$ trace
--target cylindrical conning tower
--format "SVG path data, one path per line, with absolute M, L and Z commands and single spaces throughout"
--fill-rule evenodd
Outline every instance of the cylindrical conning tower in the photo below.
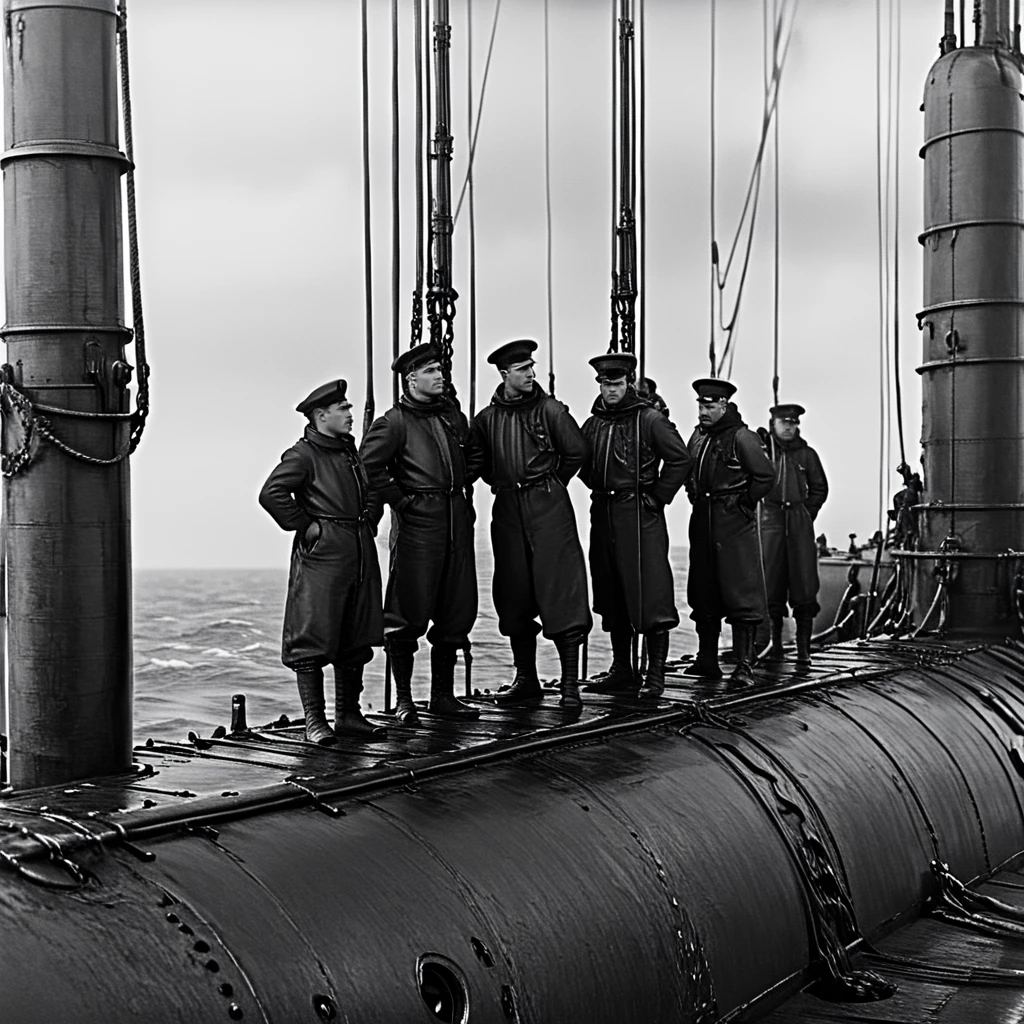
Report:
M 957 634 L 1017 634 L 1019 628 L 1012 593 L 1017 560 L 1011 553 L 1024 550 L 1024 410 L 1022 406 L 1024 287 L 1022 280 L 1022 239 L 1024 235 L 1024 129 L 1018 61 L 1011 51 L 1008 0 L 983 0 L 978 46 L 950 50 L 933 65 L 925 86 L 924 201 L 924 307 L 918 316 L 923 335 L 923 429 L 924 505 L 919 507 L 920 544 L 915 556 L 917 622 L 923 621 L 944 579 L 949 598 L 946 628 Z
M 123 452 L 129 425 L 123 420 L 73 415 L 123 413 L 127 409 L 124 308 L 120 178 L 128 163 L 119 146 L 115 0 L 5 0 L 4 177 L 6 322 L 1 332 L 6 342 L 4 444 L 10 475 L 4 488 L 8 564 L 11 782 L 17 787 L 37 786 L 119 770 L 130 765 L 132 668 L 128 459 L 105 465 L 76 458 L 40 435 L 40 416 L 49 420 L 51 433 L 78 452 L 98 460 L 112 460 Z M 20 397 L 25 396 L 37 407 L 31 413 Z

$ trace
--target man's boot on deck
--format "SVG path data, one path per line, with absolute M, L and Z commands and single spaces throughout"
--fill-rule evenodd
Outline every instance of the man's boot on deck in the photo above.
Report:
M 757 627 L 756 623 L 738 622 L 733 624 L 734 649 L 737 660 L 736 665 L 729 679 L 734 683 L 745 686 L 754 684 L 754 680 L 752 669 L 754 658 L 754 647 Z
M 561 695 L 558 705 L 567 709 L 582 709 L 582 702 L 579 691 L 579 656 L 584 634 L 579 630 L 570 630 L 553 638 L 559 655 L 561 670 L 561 675 L 559 687 Z
M 811 660 L 810 647 L 813 625 L 813 617 L 802 616 L 796 619 L 796 629 L 797 665 L 803 668 L 809 668 L 812 664 Z
M 698 623 L 696 627 L 699 641 L 699 651 L 692 664 L 683 669 L 683 675 L 698 676 L 714 679 L 720 679 L 722 674 L 718 661 L 718 647 L 720 631 L 720 623 L 708 624 Z
M 495 694 L 495 703 L 500 706 L 513 705 L 539 705 L 543 700 L 543 695 L 536 669 L 536 634 L 526 634 L 510 638 L 516 674 L 510 689 Z
M 640 696 L 659 697 L 665 690 L 665 665 L 667 657 L 669 644 L 669 630 L 657 630 L 646 633 L 647 649 L 647 667 L 643 685 L 640 690 Z
M 395 704 L 394 713 L 397 720 L 404 725 L 413 726 L 421 724 L 417 708 L 412 698 L 411 689 L 415 652 L 418 645 L 413 641 L 396 641 L 389 642 L 387 647 L 395 688 Z
M 431 686 L 428 712 L 437 717 L 446 719 L 467 721 L 479 719 L 480 712 L 454 696 L 454 674 L 457 657 L 457 647 L 453 644 L 442 642 L 434 642 L 431 647 Z
M 782 618 L 773 616 L 770 621 L 771 631 L 771 636 L 770 645 L 761 657 L 768 661 L 779 661 L 783 660 L 784 656 L 782 641 L 782 635 L 783 623 Z
M 595 677 L 594 681 L 582 687 L 583 691 L 604 694 L 636 694 L 639 682 L 632 669 L 632 653 L 633 635 L 632 631 L 614 630 L 610 633 L 613 656 L 612 663 L 607 672 Z
M 327 746 L 336 743 L 336 738 L 329 725 L 325 716 L 324 677 L 322 668 L 313 662 L 305 662 L 295 667 L 296 679 L 305 719 L 305 739 L 309 742 Z
M 385 728 L 375 726 L 364 717 L 360 709 L 359 697 L 363 688 L 362 682 L 364 663 L 334 664 L 335 682 L 335 720 L 334 731 L 339 735 L 366 739 L 386 737 Z

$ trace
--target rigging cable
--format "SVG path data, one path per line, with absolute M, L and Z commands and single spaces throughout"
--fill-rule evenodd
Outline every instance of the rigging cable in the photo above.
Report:
M 489 74 L 496 33 L 501 6 L 501 0 L 496 0 L 488 49 L 482 79 L 480 97 L 475 122 L 470 142 L 467 172 L 462 185 L 453 220 L 456 224 L 469 184 L 469 177 L 474 164 L 477 141 L 480 127 L 484 100 Z
M 773 34 L 773 72 L 765 92 L 760 139 L 741 212 L 724 270 L 721 269 L 717 239 L 712 238 L 712 271 L 711 275 L 712 319 L 710 354 L 713 376 L 720 375 L 728 359 L 731 372 L 735 335 L 751 254 L 759 199 L 763 160 L 769 131 L 775 115 L 782 75 L 791 39 L 799 0 L 793 0 L 783 43 L 783 28 L 786 23 L 786 4 L 784 0 L 779 9 Z M 728 322 L 724 317 L 724 291 L 741 239 L 745 234 L 744 253 L 736 295 Z M 726 342 L 720 358 L 716 359 L 715 333 L 716 329 L 714 311 L 717 304 L 718 310 L 718 326 L 726 335 Z M 712 109 L 715 90 L 714 57 L 712 53 Z M 715 124 L 712 116 L 711 130 L 713 154 L 715 147 Z M 711 192 L 714 197 L 715 183 L 712 177 Z M 713 20 L 716 4 L 713 0 L 712 10 Z
M 424 173 L 425 153 L 424 130 L 424 78 L 423 55 L 424 39 L 422 13 L 423 0 L 415 0 L 414 7 L 415 89 L 416 103 L 415 126 L 415 179 L 416 201 L 416 276 L 415 287 L 412 298 L 411 333 L 410 347 L 419 344 L 422 338 L 424 275 Z
M 396 359 L 400 353 L 400 226 L 399 155 L 400 131 L 399 82 L 399 27 L 398 0 L 392 0 L 391 9 L 392 75 L 391 83 L 392 90 L 392 138 L 391 161 L 392 187 L 392 360 Z M 400 388 L 398 376 L 392 373 L 392 392 L 393 404 L 399 401 Z
M 779 124 L 780 114 L 777 102 L 774 121 L 774 173 L 773 177 L 774 191 L 774 253 L 773 298 L 773 367 L 772 390 L 775 407 L 779 404 L 780 362 L 780 213 L 779 205 L 780 189 L 780 152 L 779 143 L 780 137 Z M 777 23 L 777 6 L 773 0 L 773 15 Z M 773 51 L 773 62 L 777 57 L 777 52 Z M 776 70 L 773 63 L 773 75 Z
M 716 210 L 716 34 L 717 0 L 712 0 L 710 15 L 710 115 L 709 119 L 710 131 L 710 212 L 709 216 L 711 244 L 710 300 L 709 305 L 710 321 L 709 350 L 710 374 L 715 377 L 716 363 L 716 339 L 715 316 L 716 276 L 719 264 L 719 255 L 717 243 Z
M 618 323 L 615 306 L 614 297 L 618 287 L 617 248 L 617 229 L 618 211 L 617 206 L 618 186 L 618 77 L 616 72 L 618 57 L 618 23 L 617 18 L 618 0 L 611 0 L 612 17 L 611 22 L 611 85 L 612 89 L 611 118 L 611 266 L 612 288 L 611 317 L 611 340 L 608 351 L 618 351 Z
M 639 300 L 638 335 L 638 364 L 640 377 L 645 376 L 646 370 L 646 224 L 646 174 L 645 151 L 646 128 L 645 121 L 646 93 L 645 42 L 645 0 L 638 0 L 639 30 L 637 47 L 639 54 L 639 77 L 640 83 L 638 117 L 639 122 L 638 167 L 639 204 L 637 280 L 636 284 Z
M 901 466 L 907 466 L 903 421 L 900 352 L 900 330 L 899 277 L 900 273 L 899 244 L 900 210 L 899 206 L 900 186 L 899 174 L 900 134 L 901 54 L 902 22 L 902 0 L 896 0 L 896 49 L 894 149 L 896 156 L 894 166 L 894 260 L 893 293 L 894 314 L 893 319 L 893 353 L 895 398 Z
M 131 102 L 126 0 L 120 0 L 118 14 L 119 55 L 122 99 L 122 115 L 126 158 L 128 162 L 126 173 L 126 201 L 129 247 L 129 261 L 134 337 L 138 378 L 135 412 L 131 416 L 127 453 L 132 455 L 140 442 L 150 410 L 149 391 L 150 368 L 146 354 L 136 210 L 135 171 Z
M 469 167 L 467 167 L 469 231 L 469 413 L 470 420 L 475 416 L 476 400 L 477 351 L 476 290 L 476 257 L 474 183 L 472 169 L 472 146 L 471 144 Z M 473 119 L 472 6 L 473 0 L 466 0 L 467 38 L 467 136 L 472 132 Z
M 363 423 L 363 434 L 367 431 L 374 418 L 375 406 L 373 384 L 373 319 L 372 296 L 372 263 L 370 185 L 369 123 L 368 44 L 367 0 L 361 0 L 362 84 L 363 197 L 364 233 L 364 262 L 366 390 Z
M 545 188 L 546 238 L 546 280 L 548 353 L 549 369 L 549 395 L 555 396 L 554 340 L 553 334 L 552 257 L 551 173 L 550 168 L 550 73 L 549 50 L 549 1 L 544 0 L 543 10 L 544 22 L 544 162 Z

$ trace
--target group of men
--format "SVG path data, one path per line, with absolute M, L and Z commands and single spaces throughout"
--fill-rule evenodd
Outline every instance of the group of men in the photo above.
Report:
M 732 624 L 736 683 L 751 683 L 756 631 L 767 609 L 772 625 L 767 658 L 782 659 L 782 623 L 788 599 L 797 622 L 797 661 L 807 665 L 818 583 L 813 521 L 828 492 L 820 460 L 799 436 L 799 405 L 776 405 L 766 440 L 747 428 L 731 399 L 737 388 L 721 378 L 694 381 L 700 421 L 688 443 L 682 440 L 651 380 L 635 380 L 636 357 L 625 352 L 591 358 L 600 392 L 583 427 L 535 380 L 534 340 L 505 343 L 487 357 L 502 378 L 490 402 L 470 423 L 448 391 L 439 352 L 430 342 L 412 347 L 393 362 L 403 390 L 399 401 L 372 424 L 357 451 L 344 379 L 318 387 L 297 406 L 309 425 L 267 479 L 258 499 L 282 529 L 294 532 L 281 658 L 296 674 L 308 741 L 330 745 L 338 735 L 369 737 L 382 733 L 360 711 L 363 667 L 383 644 L 394 676 L 396 720 L 415 727 L 422 713 L 412 697 L 414 659 L 422 637 L 430 644 L 430 690 L 425 712 L 445 720 L 475 720 L 480 712 L 454 695 L 457 651 L 467 648 L 478 605 L 474 545 L 473 483 L 482 479 L 494 493 L 490 530 L 494 563 L 492 594 L 500 633 L 509 639 L 516 676 L 493 700 L 500 706 L 530 706 L 543 701 L 535 657 L 538 633 L 554 642 L 560 659 L 559 704 L 570 711 L 580 709 L 580 650 L 592 625 L 586 567 L 567 486 L 576 474 L 591 491 L 590 571 L 594 608 L 611 640 L 612 664 L 584 690 L 657 698 L 664 690 L 670 630 L 679 624 L 664 509 L 684 486 L 692 503 L 687 597 L 699 639 L 699 652 L 685 673 L 719 679 L 718 645 L 722 618 Z M 390 565 L 383 601 L 374 537 L 385 504 L 391 506 Z M 333 731 L 326 718 L 323 669 L 334 666 L 336 706 Z M 641 635 L 646 646 L 646 667 L 638 672 L 636 652 Z

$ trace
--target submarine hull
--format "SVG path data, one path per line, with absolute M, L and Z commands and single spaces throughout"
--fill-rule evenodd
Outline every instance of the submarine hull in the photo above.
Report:
M 797 696 L 764 700 L 682 725 L 637 727 L 601 739 L 571 738 L 539 754 L 511 757 L 487 768 L 390 786 L 355 797 L 321 797 L 320 804 L 197 827 L 142 828 L 132 848 L 82 846 L 77 862 L 96 876 L 90 884 L 68 892 L 10 878 L 0 890 L 0 981 L 6 1021 L 107 1021 L 116 1006 L 124 1019 L 359 1020 L 712 1021 L 753 1003 L 757 1017 L 822 969 L 822 936 L 833 927 L 845 944 L 881 932 L 916 912 L 934 890 L 931 863 L 939 859 L 964 881 L 988 874 L 1024 849 L 1024 787 L 1010 756 L 1015 722 L 1024 719 L 1024 653 L 1000 646 Z M 856 924 L 849 932 L 814 909 L 829 901 L 806 871 L 811 850 L 846 896 Z M 426 1004 L 439 990 L 469 1014 L 444 1017 Z

